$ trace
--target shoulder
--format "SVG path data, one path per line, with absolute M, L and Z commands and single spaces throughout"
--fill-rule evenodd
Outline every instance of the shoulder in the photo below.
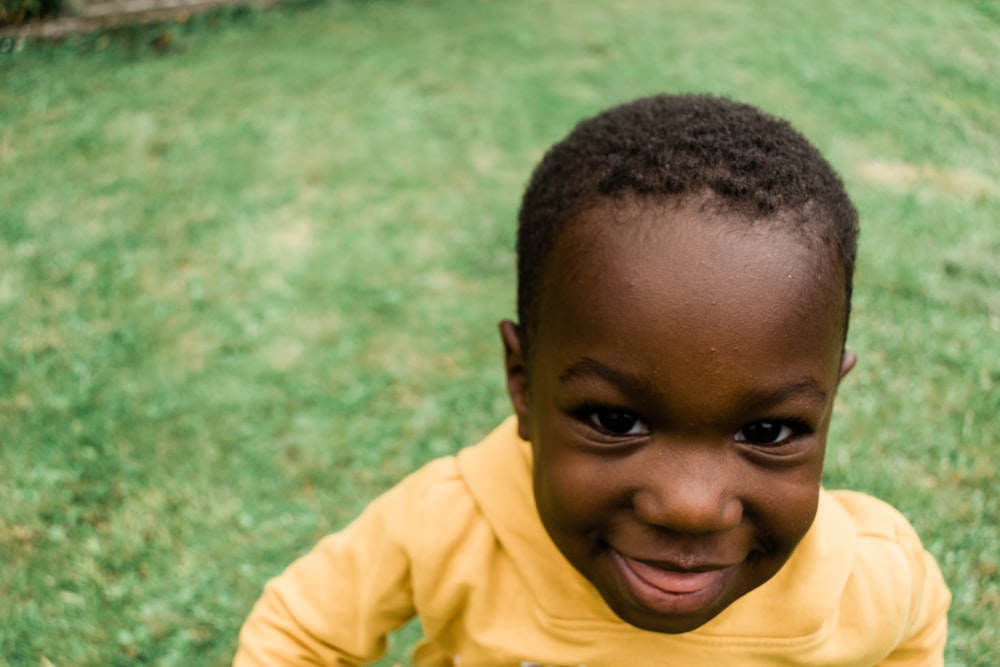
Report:
M 435 551 L 444 543 L 462 539 L 469 527 L 483 521 L 467 478 L 459 465 L 459 458 L 464 451 L 458 457 L 450 456 L 433 460 L 405 478 L 372 505 L 385 503 L 387 510 L 394 514 L 397 528 L 404 533 L 422 550 Z
M 402 532 L 422 535 L 428 522 L 434 522 L 436 517 L 471 506 L 472 502 L 455 457 L 448 456 L 430 461 L 408 476 L 371 503 L 365 513 L 383 513 L 395 518 L 394 522 Z
M 875 618 L 885 619 L 896 618 L 901 621 L 904 635 L 924 626 L 936 625 L 942 634 L 950 595 L 935 559 L 925 549 L 912 525 L 897 509 L 882 501 L 862 493 L 850 491 L 834 491 L 829 494 L 849 517 L 857 537 L 857 551 L 846 593 L 855 610 L 867 612 Z
M 894 507 L 883 501 L 861 492 L 842 490 L 828 492 L 830 495 L 851 519 L 859 538 L 865 540 L 884 541 L 902 546 L 913 546 L 920 547 L 920 540 L 909 521 Z
M 502 532 L 508 522 L 517 523 L 533 509 L 530 482 L 530 463 L 525 445 L 514 438 L 513 420 L 506 420 L 477 444 L 464 448 L 455 455 L 433 460 L 405 478 L 372 504 L 370 511 L 392 515 L 394 527 L 429 555 L 449 551 L 460 542 L 471 537 L 470 533 L 490 533 L 490 540 L 497 540 L 496 531 Z
M 437 493 L 457 490 L 456 485 L 462 480 L 455 456 L 446 456 L 428 462 L 398 483 L 394 490 L 399 488 L 401 493 L 420 498 L 426 497 Z

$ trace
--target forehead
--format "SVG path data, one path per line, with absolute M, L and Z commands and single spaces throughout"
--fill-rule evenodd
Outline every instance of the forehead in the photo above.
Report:
M 670 335 L 672 349 L 701 357 L 705 350 L 741 350 L 745 353 L 781 355 L 782 351 L 801 348 L 806 339 L 812 351 L 828 356 L 833 349 L 838 359 L 842 343 L 845 300 L 841 270 L 828 254 L 806 240 L 767 221 L 748 222 L 704 209 L 697 205 L 662 205 L 633 202 L 621 204 L 604 203 L 585 212 L 566 227 L 554 250 L 543 288 L 537 333 L 540 339 L 579 340 L 578 332 L 588 331 L 588 344 L 609 346 L 608 354 L 660 341 Z

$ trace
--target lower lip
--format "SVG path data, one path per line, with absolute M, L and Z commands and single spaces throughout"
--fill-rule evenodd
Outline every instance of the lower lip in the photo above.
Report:
M 622 581 L 636 602 L 653 612 L 666 615 L 683 615 L 703 612 L 719 598 L 729 580 L 736 570 L 735 566 L 723 569 L 704 572 L 685 573 L 663 570 L 629 558 L 612 549 L 612 559 Z

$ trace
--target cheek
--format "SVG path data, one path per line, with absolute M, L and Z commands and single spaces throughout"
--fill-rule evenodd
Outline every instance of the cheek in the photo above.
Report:
M 611 471 L 602 465 L 596 465 L 585 457 L 560 454 L 548 451 L 536 453 L 535 461 L 534 486 L 538 509 L 544 524 L 551 532 L 586 531 L 600 524 L 618 503 L 613 485 L 609 484 Z
M 817 509 L 820 486 L 820 473 L 803 472 L 790 479 L 778 480 L 772 478 L 764 481 L 763 492 L 757 495 L 754 505 L 755 513 L 759 516 L 765 532 L 776 542 L 775 546 L 781 549 L 791 549 L 805 534 L 811 525 Z

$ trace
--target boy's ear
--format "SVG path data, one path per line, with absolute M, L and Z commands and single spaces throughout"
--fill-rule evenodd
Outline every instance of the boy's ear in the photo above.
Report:
M 845 348 L 843 352 L 842 351 L 841 365 L 838 379 L 841 380 L 854 368 L 857 362 L 857 354 L 853 351 Z
M 507 391 L 511 399 L 513 407 L 518 419 L 518 432 L 520 437 L 525 440 L 529 440 L 529 410 L 527 369 L 522 347 L 519 328 L 512 320 L 502 320 L 499 325 L 499 331 L 503 342 Z

